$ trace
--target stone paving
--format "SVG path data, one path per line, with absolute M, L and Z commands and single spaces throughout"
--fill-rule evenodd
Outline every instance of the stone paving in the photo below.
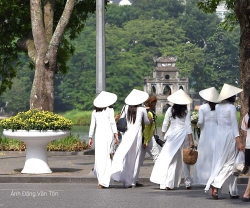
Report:
M 52 183 L 89 182 L 98 182 L 92 172 L 94 165 L 94 150 L 88 150 L 80 152 L 48 152 L 48 164 L 52 171 L 51 174 L 21 174 L 25 161 L 25 152 L 16 152 L 0 151 L 0 183 Z M 149 182 L 149 178 L 154 164 L 151 158 L 146 157 L 143 165 L 140 170 L 139 179 L 140 177 L 140 182 Z M 238 182 L 242 184 L 246 184 L 248 179 L 247 177 L 239 177 Z M 191 172 L 192 174 L 192 167 Z

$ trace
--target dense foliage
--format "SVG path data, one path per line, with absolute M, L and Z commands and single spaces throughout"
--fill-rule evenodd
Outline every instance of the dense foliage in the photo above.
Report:
M 17 61 L 18 53 L 24 49 L 22 41 L 28 38 L 32 39 L 31 30 L 30 0 L 10 0 L 8 1 L 0 0 L 0 30 L 1 34 L 0 51 L 0 94 L 12 85 L 12 78 L 16 77 L 18 70 L 19 61 Z M 77 37 L 84 27 L 86 18 L 87 18 L 89 13 L 95 13 L 96 0 L 87 0 L 81 1 L 81 0 L 75 2 L 74 10 L 71 16 L 71 20 L 68 25 L 67 30 L 66 30 L 70 38 L 73 39 Z M 69 39 L 63 38 L 61 41 L 57 59 L 58 65 L 58 70 L 64 74 L 68 69 L 67 62 L 74 50 L 74 47 L 70 44 Z M 55 28 L 60 19 L 62 13 L 64 9 L 66 1 L 55 0 L 55 7 L 54 16 L 52 24 Z M 34 68 L 34 63 L 33 65 L 31 60 L 29 68 Z M 43 4 L 47 1 L 42 1 L 39 3 Z
M 196 92 L 207 87 L 214 86 L 219 89 L 224 82 L 231 84 L 239 83 L 238 60 L 238 54 L 239 26 L 232 32 L 222 30 L 220 26 L 221 22 L 215 14 L 206 14 L 197 7 L 197 0 L 188 0 L 186 4 L 181 0 L 159 0 L 155 1 L 147 0 L 134 0 L 132 6 L 120 6 L 113 4 L 108 5 L 105 15 L 106 47 L 106 90 L 118 94 L 118 101 L 115 107 L 121 107 L 127 94 L 134 88 L 143 89 L 143 78 L 152 76 L 154 66 L 155 66 L 154 58 L 167 55 L 172 56 L 178 56 L 177 66 L 180 71 L 180 76 L 189 78 L 189 86 Z M 74 48 L 75 53 L 71 57 L 67 63 L 67 67 L 70 69 L 67 74 L 57 73 L 55 91 L 55 111 L 62 111 L 71 109 L 90 110 L 93 108 L 93 101 L 95 96 L 96 78 L 95 68 L 96 64 L 95 56 L 96 52 L 95 47 L 96 39 L 95 16 L 93 15 L 88 18 L 84 29 L 76 40 L 70 41 L 73 33 L 67 33 L 66 39 Z M 11 111 L 25 108 L 25 106 L 18 105 L 18 98 L 15 101 L 10 98 L 14 95 L 18 97 L 17 90 L 23 90 L 24 91 L 20 97 L 26 100 L 25 94 L 29 94 L 28 84 L 32 78 L 32 72 L 28 70 L 28 65 L 23 56 L 19 56 L 19 60 L 22 64 L 22 68 L 18 71 L 18 81 L 14 81 L 13 89 L 9 91 L 0 98 L 4 105 L 8 102 L 7 108 Z M 67 56 L 61 54 L 59 58 L 67 60 Z

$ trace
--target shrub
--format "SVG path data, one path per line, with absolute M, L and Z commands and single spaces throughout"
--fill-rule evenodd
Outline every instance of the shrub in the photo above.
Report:
M 38 130 L 42 131 L 49 130 L 71 130 L 71 129 L 73 125 L 72 121 L 52 112 L 46 111 L 40 111 L 36 109 L 34 109 L 24 112 L 19 112 L 16 116 L 12 116 L 8 118 L 4 119 L 0 121 L 0 125 L 3 129 L 15 131 L 16 130 Z

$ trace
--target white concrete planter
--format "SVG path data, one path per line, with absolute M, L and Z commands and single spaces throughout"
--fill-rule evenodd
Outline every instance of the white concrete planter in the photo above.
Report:
M 17 139 L 23 141 L 26 145 L 27 150 L 26 151 L 26 159 L 24 167 L 21 173 L 32 174 L 37 174 L 52 173 L 52 172 L 48 165 L 47 154 L 47 146 L 48 142 L 58 139 L 64 138 L 68 136 L 70 133 L 70 131 L 51 131 L 53 130 L 43 131 L 32 130 L 28 131 L 24 130 L 19 130 L 12 132 L 12 130 L 3 130 L 3 135 L 9 138 Z

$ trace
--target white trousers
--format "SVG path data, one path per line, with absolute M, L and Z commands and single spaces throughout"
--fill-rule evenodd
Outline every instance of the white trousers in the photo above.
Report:
M 159 150 L 158 145 L 155 140 L 154 137 L 154 135 L 151 140 L 150 140 L 146 149 L 145 150 L 142 146 L 142 148 L 140 160 L 140 164 L 142 165 L 146 154 L 147 152 L 150 156 L 151 157 L 152 157 L 154 162 L 154 164 L 157 159 L 159 155 Z
M 143 164 L 143 162 L 145 158 L 146 153 L 147 153 L 153 158 L 154 164 L 157 159 L 159 155 L 159 150 L 158 145 L 155 140 L 153 135 L 153 137 L 149 142 L 146 149 L 145 150 L 142 146 L 141 153 L 139 163 L 138 173 L 135 175 L 137 176 L 136 180 L 137 182 L 139 181 L 138 177 L 140 168 Z
M 185 164 L 183 161 L 183 173 L 185 186 L 188 187 L 192 186 L 193 182 L 193 178 L 191 177 L 190 168 L 192 166 Z M 184 141 L 184 144 L 183 148 L 188 148 L 189 146 L 189 141 L 188 136 L 187 136 Z

